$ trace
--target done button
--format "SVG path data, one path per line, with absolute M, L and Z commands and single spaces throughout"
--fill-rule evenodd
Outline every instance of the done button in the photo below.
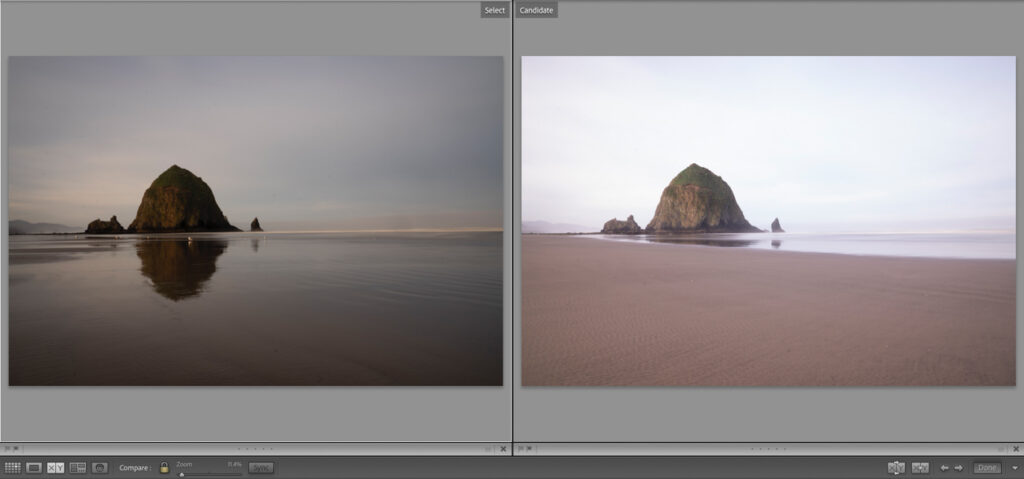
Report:
M 975 474 L 1001 474 L 1001 462 L 975 462 L 973 465 L 973 470 Z

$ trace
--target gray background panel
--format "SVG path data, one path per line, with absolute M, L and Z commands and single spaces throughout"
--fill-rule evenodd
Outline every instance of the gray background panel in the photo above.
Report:
M 331 387 L 211 387 L 177 388 L 7 387 L 7 307 L 4 316 L 0 354 L 3 441 L 507 441 L 511 439 L 511 302 L 511 250 L 505 249 L 505 387 L 397 387 L 375 388 Z M 157 3 L 3 2 L 3 65 L 10 56 L 25 55 L 471 55 L 504 56 L 509 71 L 511 25 L 506 21 L 480 18 L 478 2 L 311 3 L 169 2 Z M 506 108 L 505 179 L 511 179 L 511 110 Z M 7 253 L 3 255 L 3 299 L 7 302 Z M 505 214 L 506 245 L 511 243 L 511 215 Z M 505 105 L 511 105 L 511 84 L 505 83 Z M 2 234 L 6 238 L 7 214 L 5 193 Z M 505 212 L 511 211 L 511 193 L 506 187 Z M 3 173 L 6 179 L 8 158 L 4 150 Z M 5 70 L 3 88 L 6 99 L 7 79 Z M 4 110 L 4 144 L 7 132 Z
M 896 440 L 919 441 L 1018 440 L 1024 423 L 1024 396 L 1020 384 L 1015 388 L 836 389 L 670 388 L 612 389 L 515 388 L 516 439 L 524 441 L 591 440 L 705 441 Z M 519 367 L 506 347 L 506 388 L 444 390 L 420 388 L 285 388 L 119 389 L 61 388 L 60 397 L 33 388 L 4 388 L 4 440 L 486 440 L 509 440 L 508 387 L 519 384 Z M 530 55 L 615 54 L 679 55 L 696 54 L 960 54 L 1015 55 L 1024 48 L 1024 35 L 1017 26 L 1024 20 L 1024 4 L 1011 2 L 799 2 L 561 2 L 559 19 L 519 20 L 516 29 L 517 52 Z M 61 3 L 7 3 L 3 3 L 3 61 L 10 55 L 245 54 L 401 54 L 500 55 L 509 31 L 495 32 L 493 20 L 479 20 L 478 4 L 421 4 L 420 11 L 361 4 L 267 3 L 251 11 L 238 4 L 77 4 L 77 10 L 60 10 Z M 506 283 L 506 315 L 520 296 Z M 380 28 L 363 15 L 378 15 L 395 28 Z M 518 213 L 506 216 L 506 229 L 518 231 Z M 520 178 L 517 170 L 513 202 L 518 206 Z M 517 326 L 506 325 L 506 346 Z M 0 360 L 6 385 L 6 350 Z M 518 90 L 518 62 L 511 65 Z M 518 233 L 512 243 L 518 259 Z M 515 365 L 515 377 L 509 378 L 509 365 Z
M 514 426 L 516 441 L 1001 441 L 1020 440 L 1024 430 L 1024 381 L 1021 377 L 1021 355 L 1018 351 L 1017 386 L 1005 388 L 595 388 L 519 387 L 521 367 L 515 363 Z M 1024 55 L 1024 2 L 948 1 L 652 1 L 562 1 L 558 19 L 518 19 L 515 23 L 514 87 L 519 91 L 521 56 L 542 55 Z M 519 352 L 521 311 L 515 310 L 515 349 Z M 521 172 L 516 170 L 514 200 L 518 206 L 521 198 Z M 519 304 L 521 276 L 515 276 L 514 304 Z M 1024 328 L 1017 327 L 1017 346 L 1024 344 Z M 517 222 L 515 256 L 520 258 L 519 227 Z M 517 119 L 521 111 L 519 96 L 513 99 Z M 521 144 L 518 120 L 513 141 Z M 1022 285 L 1019 267 L 1017 289 L 1021 298 Z M 517 165 L 521 164 L 520 149 L 515 150 Z M 1024 135 L 1018 123 L 1018 143 Z

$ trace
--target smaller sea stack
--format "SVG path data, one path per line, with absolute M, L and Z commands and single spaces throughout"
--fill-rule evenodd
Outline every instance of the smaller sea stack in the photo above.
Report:
M 774 233 L 784 233 L 785 231 L 781 226 L 778 218 L 775 218 L 771 225 L 771 231 Z
M 627 220 L 623 221 L 613 218 L 605 223 L 601 232 L 603 234 L 641 234 L 645 231 L 635 222 L 633 215 L 629 215 Z
M 111 217 L 109 221 L 102 221 L 101 219 L 97 219 L 89 223 L 86 230 L 86 234 L 121 234 L 126 231 L 118 221 L 116 215 Z

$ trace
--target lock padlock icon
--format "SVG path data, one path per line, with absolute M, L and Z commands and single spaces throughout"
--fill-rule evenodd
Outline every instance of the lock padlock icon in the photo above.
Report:
M 169 465 L 167 462 L 162 462 L 160 463 L 159 472 L 162 474 L 166 474 L 170 472 Z

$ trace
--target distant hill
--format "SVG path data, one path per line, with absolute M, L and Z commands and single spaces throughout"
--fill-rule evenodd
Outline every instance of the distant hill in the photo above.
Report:
M 588 227 L 580 225 L 561 223 L 553 223 L 545 221 L 522 221 L 522 233 L 590 233 L 597 232 L 600 228 Z
M 62 233 L 72 233 L 84 231 L 84 228 L 51 223 L 33 223 L 22 220 L 12 220 L 8 222 L 9 228 L 9 234 L 39 234 Z

